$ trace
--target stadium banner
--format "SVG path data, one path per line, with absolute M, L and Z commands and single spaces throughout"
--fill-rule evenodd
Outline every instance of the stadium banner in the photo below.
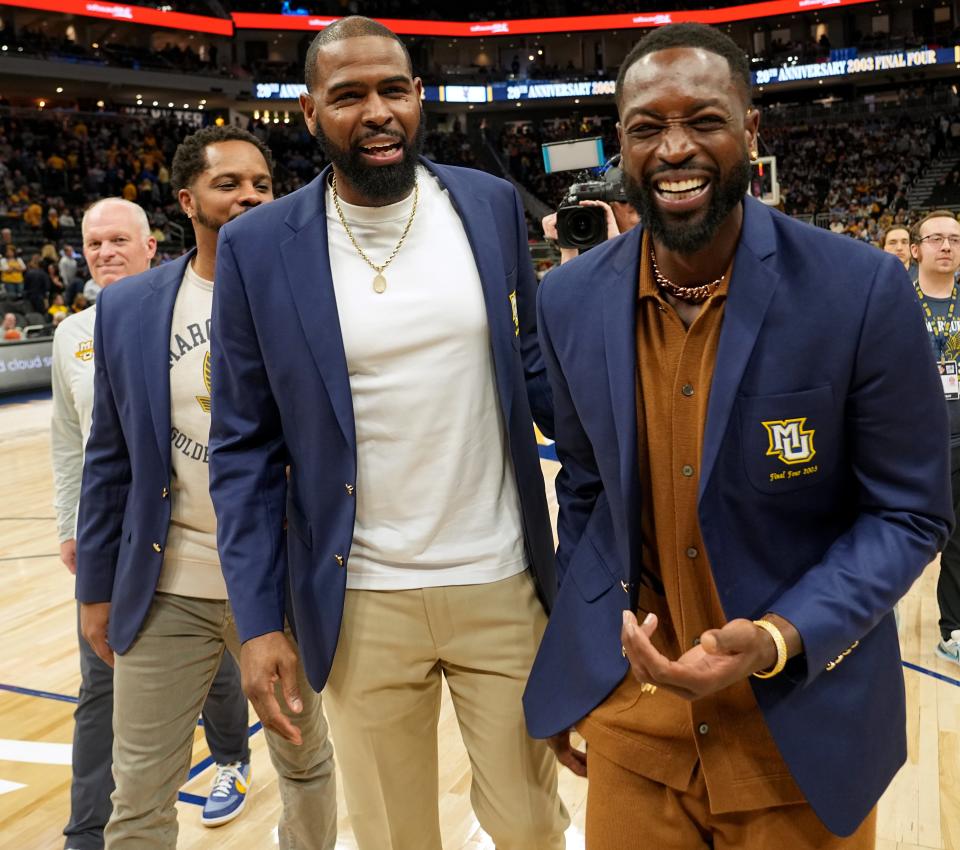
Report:
M 753 84 L 759 86 L 790 82 L 876 73 L 946 64 L 960 64 L 960 48 L 951 47 L 947 48 L 926 48 L 882 53 L 862 56 L 856 55 L 803 65 L 795 64 L 760 70 L 752 72 Z
M 0 394 L 31 389 L 47 388 L 51 387 L 52 348 L 53 338 L 0 343 Z
M 476 22 L 463 22 L 377 18 L 395 33 L 403 35 L 458 37 L 488 37 L 519 34 L 541 34 L 551 32 L 579 32 L 612 29 L 636 29 L 656 27 L 671 23 L 692 22 L 719 24 L 737 21 L 796 14 L 870 3 L 876 0 L 767 0 L 763 2 L 709 9 L 662 12 L 644 12 Z M 312 15 L 308 13 L 278 14 L 234 12 L 231 17 L 237 29 L 294 30 L 319 31 L 338 20 L 338 16 Z
M 232 37 L 234 33 L 234 23 L 229 19 L 162 10 L 155 8 L 96 0 L 3 0 L 5 6 L 113 20 L 117 22 L 143 24 L 165 29 L 185 30 Z
M 501 82 L 485 85 L 429 85 L 424 87 L 424 101 L 464 104 L 480 104 L 498 101 L 513 101 L 606 96 L 613 96 L 615 88 L 615 80 L 570 81 L 525 80 L 521 81 Z M 273 82 L 255 82 L 253 89 L 254 98 L 258 100 L 296 100 L 306 89 L 305 84 Z

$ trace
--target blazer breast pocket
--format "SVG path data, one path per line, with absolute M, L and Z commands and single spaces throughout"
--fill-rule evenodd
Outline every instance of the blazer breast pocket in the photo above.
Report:
M 826 385 L 803 391 L 765 396 L 739 397 L 738 402 L 743 463 L 748 480 L 760 492 L 773 495 L 788 493 L 818 485 L 831 475 L 836 468 L 842 440 L 842 419 L 834 410 L 833 387 Z

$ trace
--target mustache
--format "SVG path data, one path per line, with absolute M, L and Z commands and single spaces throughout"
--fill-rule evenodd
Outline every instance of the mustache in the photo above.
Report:
M 367 141 L 379 137 L 388 136 L 396 139 L 402 144 L 406 145 L 407 141 L 406 136 L 402 133 L 395 130 L 383 129 L 378 131 L 369 133 L 354 142 L 354 148 L 362 145 Z

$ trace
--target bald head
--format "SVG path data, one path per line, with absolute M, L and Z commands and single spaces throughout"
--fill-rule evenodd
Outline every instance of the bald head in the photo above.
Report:
M 129 218 L 131 227 L 139 229 L 146 238 L 150 232 L 149 221 L 143 208 L 123 198 L 110 197 L 101 199 L 92 204 L 85 212 L 81 222 L 81 231 L 85 236 L 87 227 L 106 218 L 116 220 L 123 217 Z
M 411 77 L 413 76 L 412 63 L 406 47 L 401 39 L 391 30 L 378 22 L 364 16 L 350 16 L 338 20 L 318 33 L 309 46 L 305 60 L 305 83 L 308 90 L 312 92 L 317 82 L 317 57 L 321 50 L 327 45 L 347 39 L 370 36 L 381 37 L 394 40 L 400 45 L 406 58 Z
M 85 212 L 81 226 L 83 241 L 83 252 L 94 282 L 103 288 L 127 276 L 140 273 L 149 269 L 151 260 L 156 251 L 156 241 L 150 234 L 149 220 L 142 208 L 124 199 L 108 198 L 95 203 Z

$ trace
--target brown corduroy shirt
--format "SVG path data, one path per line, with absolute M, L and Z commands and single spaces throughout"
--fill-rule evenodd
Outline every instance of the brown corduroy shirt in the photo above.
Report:
M 688 330 L 656 286 L 651 265 L 649 236 L 643 234 L 636 330 L 638 451 L 644 566 L 662 579 L 665 598 L 643 584 L 640 591 L 638 620 L 652 610 L 660 622 L 652 641 L 659 651 L 674 660 L 695 645 L 703 631 L 726 624 L 700 530 L 697 511 L 699 474 L 708 403 L 730 277 L 709 298 Z M 644 693 L 630 672 L 615 691 L 578 726 L 590 746 L 623 767 L 682 792 L 687 790 L 699 759 L 713 814 L 771 807 L 804 800 L 769 733 L 748 681 L 744 680 L 715 695 L 690 703 L 659 688 L 654 694 Z

